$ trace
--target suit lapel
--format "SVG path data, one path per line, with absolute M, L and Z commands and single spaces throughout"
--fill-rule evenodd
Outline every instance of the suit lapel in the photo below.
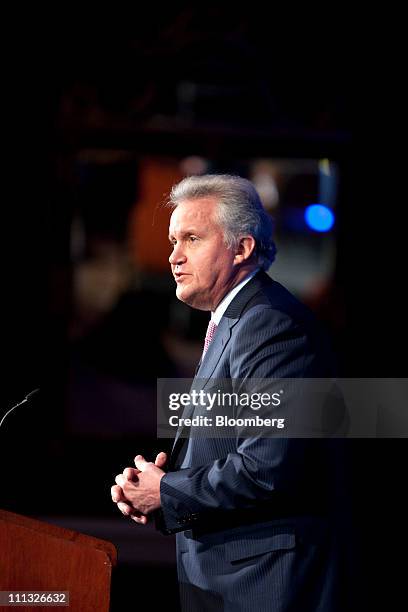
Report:
M 203 360 L 201 360 L 197 369 L 196 374 L 191 386 L 190 391 L 193 389 L 197 391 L 204 389 L 221 358 L 231 336 L 231 329 L 238 319 L 228 319 L 223 317 L 220 322 L 213 339 L 205 355 Z M 182 424 L 178 429 L 175 438 L 171 455 L 172 464 L 173 463 L 181 448 L 188 432 L 190 428 Z M 195 407 L 190 405 L 185 407 L 181 419 L 192 418 Z

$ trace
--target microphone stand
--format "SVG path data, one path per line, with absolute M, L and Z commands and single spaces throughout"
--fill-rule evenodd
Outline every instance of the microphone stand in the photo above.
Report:
M 32 396 L 38 393 L 40 389 L 38 388 L 32 391 L 26 395 L 26 397 L 20 402 L 7 411 L 3 417 L 0 422 L 0 428 L 3 423 L 6 417 L 16 408 L 27 402 L 28 400 L 32 398 Z

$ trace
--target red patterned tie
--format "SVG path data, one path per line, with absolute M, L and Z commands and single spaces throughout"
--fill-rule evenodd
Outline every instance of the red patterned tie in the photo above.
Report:
M 215 333 L 217 326 L 213 321 L 214 320 L 210 320 L 208 326 L 205 338 L 204 347 L 202 358 L 203 359 L 206 353 Z

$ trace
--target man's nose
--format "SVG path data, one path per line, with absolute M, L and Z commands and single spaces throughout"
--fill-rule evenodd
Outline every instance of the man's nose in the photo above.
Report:
M 186 258 L 180 246 L 179 245 L 175 245 L 173 250 L 169 258 L 169 261 L 171 265 L 180 265 L 186 261 Z

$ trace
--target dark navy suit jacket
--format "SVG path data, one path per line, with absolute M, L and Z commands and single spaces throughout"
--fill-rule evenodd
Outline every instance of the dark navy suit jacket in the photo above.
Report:
M 177 561 L 183 611 L 222 610 L 226 612 L 290 612 L 336 612 L 344 609 L 341 599 L 344 587 L 341 581 L 341 540 L 333 506 L 337 494 L 339 465 L 338 441 L 258 437 L 244 438 L 184 438 L 178 435 L 174 444 L 169 471 L 161 480 L 161 510 L 156 524 L 165 533 L 177 533 Z M 196 380 L 208 388 L 214 379 L 244 379 L 322 377 L 333 376 L 332 361 L 324 339 L 311 313 L 285 289 L 260 271 L 235 297 L 227 309 L 196 375 Z

